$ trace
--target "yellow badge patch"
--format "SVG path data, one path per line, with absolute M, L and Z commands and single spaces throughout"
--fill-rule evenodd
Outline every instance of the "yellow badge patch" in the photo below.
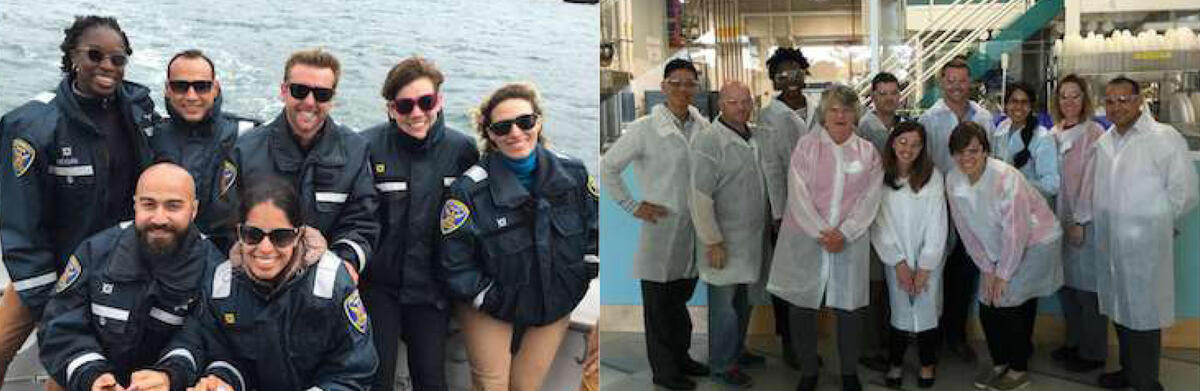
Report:
M 223 162 L 219 178 L 220 192 L 220 196 L 224 196 L 231 188 L 235 182 L 237 177 L 237 168 L 231 161 L 227 160 Z
M 596 182 L 593 176 L 589 175 L 587 183 L 587 188 L 593 197 L 599 198 L 598 187 Z
M 470 215 L 470 209 L 461 201 L 454 199 L 450 199 L 445 202 L 441 215 L 441 233 L 445 235 L 453 232 L 462 226 L 467 220 Z
M 361 333 L 366 333 L 369 321 L 367 314 L 357 290 L 354 290 L 344 301 L 344 306 L 345 312 L 350 323 L 355 329 Z
M 72 286 L 74 282 L 78 280 L 82 272 L 81 266 L 76 256 L 75 255 L 71 255 L 67 264 L 61 275 L 60 275 L 55 287 L 55 292 L 58 293 L 62 292 Z
M 381 163 L 376 163 L 374 167 L 376 174 L 381 174 L 385 173 L 386 169 L 386 168 L 385 164 Z
M 223 319 L 224 323 L 228 325 L 232 325 L 236 323 L 236 314 L 234 313 L 228 313 L 228 312 L 223 314 Z
M 18 138 L 13 140 L 12 145 L 12 165 L 14 172 L 17 177 L 23 176 L 32 165 L 36 157 L 36 151 L 30 143 L 22 139 Z

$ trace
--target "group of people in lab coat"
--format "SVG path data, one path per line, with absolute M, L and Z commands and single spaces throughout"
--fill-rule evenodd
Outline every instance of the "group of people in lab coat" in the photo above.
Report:
M 924 389 L 934 384 L 937 348 L 944 339 L 961 356 L 974 357 L 966 342 L 965 321 L 971 301 L 976 300 L 992 363 L 973 380 L 977 389 L 1014 390 L 1031 384 L 1027 372 L 1038 298 L 1058 293 L 1067 323 L 1066 344 L 1053 353 L 1069 370 L 1088 371 L 1104 367 L 1107 319 L 1115 323 L 1120 343 L 1121 370 L 1099 376 L 1101 386 L 1161 389 L 1157 382 L 1161 330 L 1173 323 L 1173 223 L 1197 203 L 1197 179 L 1181 135 L 1143 110 L 1137 82 L 1117 77 L 1105 86 L 1104 102 L 1111 127 L 1106 131 L 1093 119 L 1087 83 L 1074 75 L 1063 78 L 1049 100 L 1054 129 L 1037 126 L 1035 90 L 1019 84 L 1008 87 L 1005 96 L 1006 119 L 996 127 L 990 112 L 969 99 L 970 80 L 966 62 L 955 58 L 939 71 L 942 98 L 916 121 L 898 117 L 899 80 L 882 72 L 872 82 L 873 111 L 865 113 L 854 89 L 832 85 L 814 102 L 801 92 L 808 63 L 798 49 L 780 48 L 767 64 L 777 95 L 750 123 L 754 105 L 749 87 L 734 81 L 721 87 L 716 119 L 709 123 L 690 103 L 697 90 L 698 72 L 690 61 L 678 58 L 667 63 L 662 86 L 668 101 L 633 123 L 602 159 L 602 182 L 615 202 L 644 223 L 633 269 L 642 286 L 647 350 L 655 384 L 670 389 L 695 389 L 694 376 L 710 375 L 715 382 L 745 388 L 754 382 L 742 369 L 764 361 L 746 350 L 744 341 L 749 317 L 748 289 L 761 280 L 775 299 L 776 328 L 784 337 L 784 359 L 802 372 L 797 390 L 816 390 L 820 363 L 816 350 L 816 314 L 828 307 L 836 319 L 842 390 L 862 389 L 857 375 L 872 264 L 883 270 L 889 293 L 883 303 L 890 311 L 886 382 L 893 387 L 902 385 L 901 363 L 909 340 L 916 338 L 921 365 L 917 384 Z M 708 292 L 709 366 L 689 357 L 692 326 L 686 305 L 700 278 Z M 641 198 L 635 198 L 621 174 L 633 163 Z

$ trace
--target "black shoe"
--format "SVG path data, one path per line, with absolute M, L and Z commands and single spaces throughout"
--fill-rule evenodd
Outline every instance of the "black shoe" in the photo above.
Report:
M 1122 369 L 1114 372 L 1104 373 L 1098 377 L 1097 382 L 1100 387 L 1110 389 L 1119 389 L 1131 387 L 1131 385 Z
M 936 381 L 936 377 L 926 378 L 922 378 L 918 377 L 918 387 L 924 389 L 933 387 Z
M 857 375 L 842 375 L 842 391 L 862 391 L 862 386 L 859 379 Z
M 978 360 L 972 347 L 964 342 L 958 342 L 956 343 L 950 343 L 947 347 L 950 352 L 962 360 L 967 363 L 974 363 Z
M 860 357 L 859 364 L 877 372 L 884 372 L 888 370 L 890 366 L 889 360 L 882 355 L 875 355 Z
M 1103 368 L 1105 364 L 1105 360 L 1090 360 L 1078 357 L 1073 357 L 1065 362 L 1064 366 L 1067 371 L 1076 373 L 1089 372 L 1098 369 Z
M 712 379 L 716 382 L 726 386 L 741 388 L 749 388 L 753 386 L 753 381 L 751 377 L 737 369 L 733 369 L 723 372 L 719 372 L 712 375 Z
M 652 380 L 654 384 L 661 387 L 672 390 L 694 390 L 696 387 L 696 383 L 692 380 L 684 376 L 677 376 L 672 378 L 662 379 L 656 378 Z
M 708 376 L 711 372 L 710 368 L 706 365 L 688 358 L 682 363 L 682 370 L 685 375 L 690 376 Z
M 758 355 L 753 354 L 747 351 L 743 351 L 737 359 L 738 366 L 743 367 L 753 367 L 764 366 L 766 360 L 764 356 Z
M 801 378 L 801 379 L 795 390 L 798 391 L 815 391 L 817 388 L 818 376 L 806 376 Z
M 1077 355 L 1078 351 L 1078 347 L 1069 347 L 1065 345 L 1051 352 L 1051 357 L 1054 361 L 1061 362 L 1068 362 L 1072 358 L 1078 357 Z

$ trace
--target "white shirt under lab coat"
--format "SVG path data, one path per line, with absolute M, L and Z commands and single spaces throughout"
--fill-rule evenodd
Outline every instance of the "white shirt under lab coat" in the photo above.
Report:
M 1112 127 L 1096 142 L 1095 187 L 1093 194 L 1093 216 L 1097 238 L 1097 289 L 1100 311 L 1118 324 L 1134 330 L 1149 330 L 1167 328 L 1174 323 L 1175 297 L 1175 222 L 1197 204 L 1197 176 L 1192 161 L 1187 158 L 1186 141 L 1174 128 L 1156 121 L 1145 111 L 1123 137 Z
M 939 171 L 947 174 L 953 170 L 955 165 L 949 149 L 949 139 L 953 130 L 959 123 L 958 117 L 945 103 L 943 99 L 939 99 L 932 107 L 920 116 L 919 121 L 924 127 L 929 139 L 926 143 L 929 154 Z M 988 135 L 994 134 L 993 115 L 983 107 L 972 101 L 968 101 L 968 109 L 967 116 L 972 122 L 976 122 L 983 127 Z M 990 144 L 996 145 L 995 141 Z
M 697 235 L 697 260 L 701 280 L 713 285 L 750 284 L 758 281 L 763 261 L 766 228 L 769 221 L 767 196 L 759 154 L 760 147 L 756 139 L 756 131 L 752 127 L 750 140 L 744 139 L 717 119 L 708 129 L 698 132 L 692 139 L 692 213 Z M 726 260 L 723 269 L 711 268 L 706 246 L 721 242 L 726 252 Z
M 760 140 L 760 147 L 769 201 L 771 208 L 771 217 L 776 220 L 781 219 L 787 200 L 787 178 L 788 166 L 793 148 L 801 136 L 808 133 L 809 125 L 797 113 L 777 98 L 772 98 L 765 108 L 759 110 L 758 121 L 759 129 L 753 138 Z
M 788 202 L 773 256 L 767 287 L 768 291 L 797 306 L 813 309 L 821 308 L 823 298 L 825 306 L 851 311 L 869 304 L 869 265 L 870 261 L 869 230 L 878 209 L 883 175 L 880 158 L 869 141 L 854 135 L 840 145 L 835 144 L 824 128 L 819 126 L 799 140 L 791 158 L 788 187 Z M 817 241 L 820 231 L 836 227 L 845 237 L 844 249 L 838 253 L 827 253 Z
M 709 126 L 697 109 L 689 106 L 689 120 L 684 124 L 663 105 L 656 105 L 649 114 L 631 123 L 624 134 L 606 151 L 601 160 L 601 182 L 611 197 L 629 213 L 635 211 L 640 202 L 634 199 L 620 174 L 632 162 L 643 200 L 662 206 L 668 210 L 668 215 L 654 223 L 642 222 L 638 248 L 633 260 L 633 277 L 642 280 L 665 282 L 697 276 L 694 253 L 695 239 L 689 204 L 690 174 L 689 140 L 680 129 L 685 125 L 693 136 Z
M 914 193 L 907 179 L 899 179 L 900 189 L 894 189 L 885 183 L 882 188 L 883 194 L 879 210 L 871 229 L 871 240 L 883 265 L 889 291 L 892 326 L 900 330 L 911 332 L 920 332 L 936 328 L 941 309 L 942 297 L 941 293 L 944 252 L 948 228 L 948 219 L 942 174 L 935 169 L 927 183 Z M 929 271 L 926 290 L 915 296 L 911 296 L 899 287 L 895 266 L 904 262 L 915 274 L 919 269 Z
M 1041 194 L 1048 199 L 1052 199 L 1058 194 L 1060 183 L 1060 175 L 1058 161 L 1058 154 L 1054 139 L 1050 132 L 1045 127 L 1038 125 L 1034 129 L 1029 148 L 1031 158 L 1024 166 L 1019 168 L 1029 182 L 1038 189 Z M 997 143 L 993 145 L 993 155 L 1015 167 L 1014 156 L 1024 148 L 1025 144 L 1021 137 L 1021 129 L 1012 129 L 1012 119 L 1005 119 L 997 127 L 991 139 Z
M 886 126 L 880 118 L 876 111 L 872 110 L 861 117 L 856 128 L 856 134 L 870 141 L 877 151 L 882 155 L 887 140 L 893 128 L 903 120 L 899 116 L 893 116 L 893 122 L 891 127 Z

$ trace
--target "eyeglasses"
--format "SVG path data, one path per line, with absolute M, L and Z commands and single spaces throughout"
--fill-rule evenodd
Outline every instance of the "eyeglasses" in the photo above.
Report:
M 189 89 L 194 89 L 197 94 L 205 94 L 211 91 L 214 84 L 214 82 L 210 80 L 198 80 L 194 81 L 180 80 L 172 80 L 168 82 L 168 86 L 175 94 L 186 94 Z
M 665 81 L 670 87 L 678 89 L 680 88 L 689 89 L 695 89 L 698 85 L 697 81 L 692 80 L 688 80 L 672 78 L 670 79 L 666 79 Z
M 312 93 L 316 101 L 322 103 L 330 101 L 333 97 L 335 91 L 332 88 L 316 87 L 295 83 L 289 83 L 289 90 L 290 94 L 294 99 L 301 100 L 306 99 L 310 92 Z
M 491 133 L 497 136 L 505 136 L 510 132 L 514 124 L 522 130 L 527 132 L 533 129 L 537 123 L 539 118 L 537 114 L 525 114 L 509 120 L 498 121 L 488 125 L 487 130 Z
M 1140 95 L 1117 95 L 1115 96 L 1109 96 L 1105 98 L 1105 103 L 1110 105 L 1113 104 L 1126 104 L 1135 101 Z
M 407 115 L 411 113 L 415 107 L 419 107 L 423 112 L 428 112 L 436 106 L 438 102 L 438 97 L 434 94 L 428 94 L 415 98 L 400 98 L 393 101 L 397 112 L 402 115 Z
M 92 62 L 98 64 L 102 63 L 105 59 L 109 59 L 112 65 L 118 67 L 124 67 L 128 62 L 128 57 L 126 54 L 119 52 L 117 53 L 107 54 L 96 48 L 80 48 L 75 51 L 84 51 L 88 59 Z
M 1081 101 L 1082 99 L 1082 95 L 1078 94 L 1072 95 L 1063 94 L 1065 95 L 1060 95 L 1060 100 L 1063 101 Z
M 237 233 L 240 241 L 247 245 L 254 246 L 258 245 L 264 238 L 268 238 L 274 247 L 287 247 L 294 244 L 299 235 L 299 228 L 280 228 L 272 230 L 268 232 L 256 227 L 242 224 L 238 224 Z
M 805 71 L 799 70 L 791 70 L 789 71 L 782 71 L 776 74 L 774 78 L 776 80 L 782 81 L 791 80 L 803 80 L 806 75 Z

